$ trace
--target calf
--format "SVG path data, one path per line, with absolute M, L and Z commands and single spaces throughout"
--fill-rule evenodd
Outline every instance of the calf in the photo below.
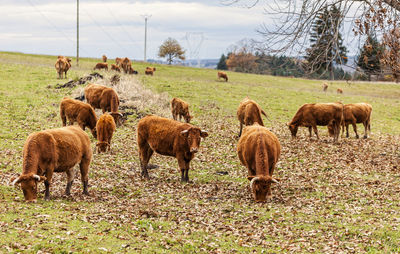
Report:
M 344 116 L 342 124 L 342 133 L 344 133 L 344 127 L 346 127 L 346 137 L 349 137 L 349 124 L 352 124 L 354 132 L 355 132 L 356 136 L 356 138 L 360 138 L 357 132 L 357 128 L 356 124 L 359 123 L 363 123 L 365 129 L 364 134 L 364 138 L 368 138 L 368 129 L 370 132 L 370 119 L 372 110 L 372 106 L 370 104 L 364 103 L 356 103 L 354 104 L 348 104 L 344 105 Z
M 146 75 L 150 75 L 153 76 L 153 75 L 156 70 L 156 68 L 154 67 L 146 67 L 145 72 Z
M 339 94 L 343 94 L 343 90 L 339 88 L 337 90 L 338 95 Z
M 89 85 L 85 87 L 84 91 L 85 97 L 88 103 L 95 109 L 97 108 L 102 109 L 103 114 L 106 112 L 112 112 L 110 113 L 114 118 L 115 122 L 118 127 L 122 125 L 122 114 L 118 112 L 119 104 L 120 102 L 117 94 L 114 89 L 105 86 L 93 84 L 89 84 Z
M 93 70 L 99 69 L 98 70 L 104 69 L 108 71 L 108 63 L 97 63 L 94 68 Z
M 264 126 L 263 121 L 261 115 L 267 116 L 266 114 L 255 101 L 251 100 L 250 100 L 247 96 L 240 104 L 237 111 L 237 116 L 240 123 L 240 128 L 239 137 L 241 136 L 243 125 L 247 126 L 252 124 L 257 123 L 262 126 Z
M 67 77 L 67 72 L 71 67 L 71 59 L 67 57 L 60 56 L 59 55 L 55 64 L 55 67 L 58 74 L 58 78 L 61 79 L 63 78 L 63 72 L 66 79 Z
M 45 194 L 45 199 L 50 200 L 50 186 L 53 172 L 66 172 L 67 176 L 67 184 L 65 194 L 70 196 L 70 191 L 75 174 L 73 168 L 78 162 L 80 165 L 81 178 L 83 185 L 83 194 L 88 195 L 88 176 L 89 166 L 92 156 L 92 152 L 89 137 L 83 130 L 76 126 L 70 126 L 57 129 L 51 129 L 33 133 L 28 137 L 24 145 L 23 152 L 23 169 L 22 173 L 18 178 L 14 180 L 13 184 L 20 184 L 26 201 L 34 203 L 37 199 L 37 188 L 38 182 L 43 181 L 46 189 Z
M 224 72 L 219 71 L 217 74 L 218 78 L 218 81 L 221 77 L 222 78 L 227 82 L 228 81 L 228 77 L 226 73 Z
M 111 64 L 111 70 L 118 71 L 116 72 L 121 72 L 121 71 L 120 67 L 115 64 Z
M 272 177 L 276 164 L 280 155 L 281 146 L 279 141 L 275 135 L 266 128 L 255 123 L 254 125 L 246 127 L 244 130 L 243 135 L 239 140 L 237 147 L 237 153 L 242 165 L 246 166 L 248 170 L 248 180 L 250 180 L 250 186 L 253 197 L 256 202 L 264 201 L 272 196 L 271 193 L 271 183 L 279 183 L 278 179 Z
M 75 121 L 84 131 L 86 127 L 89 127 L 94 138 L 97 138 L 96 130 L 96 126 L 97 118 L 95 113 L 93 109 L 89 104 L 76 100 L 64 97 L 60 104 L 60 115 L 62 120 L 63 126 L 67 125 L 67 118 L 71 126 Z
M 172 115 L 174 120 L 177 120 L 179 115 L 179 122 L 181 119 L 182 116 L 185 119 L 186 123 L 190 123 L 190 120 L 194 117 L 189 114 L 189 104 L 182 100 L 178 98 L 173 98 L 171 101 L 171 109 Z
M 337 142 L 339 137 L 340 127 L 343 116 L 343 104 L 339 103 L 316 103 L 312 104 L 305 104 L 299 108 L 292 120 L 288 125 L 292 135 L 292 138 L 295 138 L 299 127 L 308 127 L 310 136 L 311 139 L 312 134 L 311 129 L 313 129 L 318 139 L 319 139 L 317 125 L 322 126 L 328 126 L 332 131 L 331 135 L 334 137 L 334 142 Z
M 105 55 L 102 56 L 102 60 L 105 64 L 107 61 L 107 56 Z
M 326 83 L 324 83 L 323 86 L 323 91 L 326 92 L 328 88 L 328 84 Z
M 97 132 L 98 136 L 98 141 L 96 145 L 99 153 L 102 152 L 106 152 L 108 147 L 108 151 L 110 151 L 111 141 L 114 132 L 116 128 L 116 125 L 113 117 L 110 115 L 106 113 L 101 116 L 98 121 L 96 127 Z
M 181 182 L 188 182 L 189 178 L 188 174 L 190 161 L 194 158 L 195 153 L 197 153 L 200 145 L 201 137 L 204 138 L 208 136 L 207 132 L 199 128 L 187 123 L 182 123 L 174 120 L 151 115 L 149 115 L 141 119 L 138 124 L 137 131 L 137 139 L 139 151 L 139 156 L 142 172 L 142 176 L 148 179 L 149 177 L 147 170 L 148 163 L 154 151 L 162 155 L 170 156 L 174 157 L 178 160 L 178 164 L 181 171 Z

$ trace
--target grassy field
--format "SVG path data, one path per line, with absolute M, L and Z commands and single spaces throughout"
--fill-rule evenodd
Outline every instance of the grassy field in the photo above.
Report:
M 188 101 L 194 116 L 193 124 L 209 131 L 210 136 L 202 142 L 200 151 L 191 163 L 190 184 L 181 184 L 176 159 L 153 154 L 152 162 L 160 167 L 149 171 L 151 178 L 148 182 L 140 178 L 136 138 L 137 115 L 130 116 L 124 126 L 118 129 L 113 139 L 112 154 L 94 154 L 89 177 L 89 197 L 83 195 L 78 173 L 69 198 L 63 195 L 66 184 L 65 174 L 56 174 L 51 189 L 51 201 L 45 202 L 41 193 L 37 204 L 25 204 L 21 190 L 9 185 L 10 179 L 22 171 L 22 147 L 27 136 L 32 132 L 61 126 L 58 105 L 62 97 L 76 95 L 83 86 L 73 89 L 54 89 L 55 85 L 68 80 L 58 80 L 54 67 L 56 56 L 40 56 L 0 52 L 0 212 L 0 252 L 26 252 L 30 253 L 105 252 L 182 253 L 205 252 L 209 253 L 276 252 L 361 253 L 400 252 L 400 86 L 392 83 L 361 83 L 329 82 L 328 93 L 322 92 L 322 81 L 236 73 L 229 72 L 229 83 L 218 81 L 214 70 L 158 65 L 154 76 L 143 76 L 146 63 L 134 63 L 133 67 L 139 71 L 139 76 L 123 76 L 124 80 L 151 90 L 153 94 L 167 93 L 156 102 L 141 96 L 143 107 L 139 110 L 169 117 L 168 100 L 176 96 Z M 264 118 L 264 122 L 279 138 L 282 148 L 281 157 L 274 175 L 283 182 L 272 187 L 273 199 L 265 203 L 254 203 L 250 195 L 246 169 L 240 164 L 236 154 L 237 137 L 239 126 L 236 116 L 237 105 L 246 96 L 256 100 L 267 113 L 271 122 Z M 297 140 L 291 140 L 289 130 L 285 125 L 303 103 L 332 101 L 353 102 L 367 102 L 373 105 L 372 122 L 372 135 L 366 140 L 356 140 L 351 129 L 351 138 L 340 139 L 339 144 L 333 144 L 324 128 L 319 128 L 322 140 L 308 140 L 306 129 L 300 129 Z M 67 73 L 71 80 L 90 73 L 98 59 L 81 59 L 79 68 L 75 66 Z M 345 94 L 337 95 L 336 88 L 342 88 Z M 139 98 L 140 96 L 121 94 L 126 98 Z M 102 72 L 106 78 L 105 84 L 111 74 Z M 88 131 L 94 149 L 96 143 Z M 359 126 L 361 135 L 364 129 Z

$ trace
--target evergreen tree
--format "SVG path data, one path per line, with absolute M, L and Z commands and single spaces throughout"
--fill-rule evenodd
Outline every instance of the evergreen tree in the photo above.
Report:
M 343 46 L 343 40 L 339 30 L 341 19 L 341 11 L 333 4 L 329 9 L 327 5 L 324 9 L 323 12 L 318 15 L 316 20 L 313 23 L 312 31 L 310 38 L 311 45 L 309 49 L 307 49 L 307 55 L 306 57 L 308 69 L 311 73 L 315 72 L 319 74 L 323 74 L 328 70 L 332 80 L 334 77 L 333 61 L 338 64 L 343 64 L 347 63 L 347 50 L 345 46 Z
M 382 46 L 378 41 L 375 35 L 373 35 L 369 34 L 363 46 L 360 50 L 360 54 L 358 57 L 357 62 L 357 66 L 361 68 L 367 75 L 368 76 L 368 80 L 371 81 L 371 75 L 380 73 L 381 69 L 380 57 L 381 57 L 383 52 L 383 48 Z
M 224 54 L 222 54 L 218 63 L 217 68 L 219 70 L 227 70 L 228 68 L 226 64 L 226 59 L 227 59 Z

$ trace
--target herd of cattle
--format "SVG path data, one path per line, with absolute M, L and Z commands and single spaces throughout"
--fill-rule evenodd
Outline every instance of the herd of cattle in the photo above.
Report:
M 23 167 L 22 174 L 13 181 L 14 185 L 20 184 L 26 201 L 37 201 L 37 186 L 39 182 L 44 181 L 45 187 L 45 200 L 50 198 L 50 183 L 54 172 L 67 172 L 67 185 L 65 194 L 69 196 L 74 176 L 73 167 L 79 163 L 84 194 L 88 195 L 88 171 L 92 156 L 91 143 L 88 134 L 84 131 L 87 126 L 97 141 L 97 152 L 105 152 L 111 148 L 111 140 L 115 131 L 122 123 L 122 114 L 118 112 L 119 108 L 119 97 L 115 90 L 109 87 L 95 84 L 88 84 L 83 91 L 87 103 L 75 99 L 63 98 L 60 104 L 60 114 L 63 127 L 36 132 L 29 135 L 24 145 L 23 152 Z M 149 160 L 154 152 L 162 155 L 176 157 L 181 173 L 181 182 L 189 182 L 189 164 L 199 150 L 201 139 L 208 136 L 208 132 L 189 123 L 193 117 L 189 112 L 189 104 L 178 98 L 172 98 L 171 103 L 172 119 L 151 115 L 146 116 L 139 121 L 137 127 L 137 140 L 142 178 L 149 178 L 148 167 Z M 278 138 L 265 127 L 261 115 L 268 116 L 256 102 L 246 97 L 239 105 L 237 112 L 237 117 L 240 123 L 239 140 L 237 146 L 237 152 L 240 162 L 247 167 L 251 192 L 255 201 L 264 201 L 271 197 L 271 183 L 279 183 L 280 179 L 272 177 L 275 167 L 280 155 L 281 147 Z M 356 123 L 363 123 L 365 129 L 364 138 L 367 138 L 367 133 L 370 128 L 371 105 L 365 103 L 347 104 L 337 103 L 323 103 L 305 104 L 300 107 L 291 121 L 288 125 L 292 138 L 295 138 L 299 127 L 308 127 L 311 138 L 313 130 L 319 140 L 317 126 L 327 126 L 329 135 L 333 136 L 334 142 L 338 141 L 340 129 L 346 127 L 348 137 L 348 127 L 351 123 L 358 138 Z M 128 75 L 132 69 L 131 63 L 119 58 L 116 62 Z M 70 66 L 68 58 L 58 57 L 56 66 Z M 103 114 L 97 119 L 95 108 L 101 109 Z M 67 121 L 72 125 L 76 122 L 78 126 L 67 126 Z M 102 60 L 107 61 L 104 55 Z M 179 121 L 183 118 L 185 123 Z M 218 77 L 224 77 L 218 73 Z

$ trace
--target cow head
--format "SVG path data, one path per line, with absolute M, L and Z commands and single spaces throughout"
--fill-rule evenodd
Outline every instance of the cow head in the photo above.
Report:
M 116 126 L 119 127 L 125 122 L 124 119 L 123 114 L 122 114 L 118 112 L 111 112 L 110 114 L 114 119 Z
M 98 151 L 99 153 L 104 152 L 108 151 L 107 150 L 110 146 L 111 145 L 107 142 L 98 142 L 96 145 L 98 149 Z
M 37 198 L 37 186 L 38 182 L 40 182 L 46 180 L 46 177 L 37 175 L 38 174 L 29 173 L 31 174 L 27 174 L 19 176 L 18 178 L 13 181 L 12 185 L 20 184 L 22 190 L 25 198 L 25 201 L 30 202 L 36 202 Z
M 271 176 L 248 176 L 248 179 L 251 180 L 250 183 L 250 187 L 253 197 L 256 202 L 263 202 L 267 200 L 267 199 L 271 197 L 266 195 L 271 192 L 271 184 L 274 183 L 279 183 L 278 179 L 270 177 Z
M 184 116 L 184 118 L 186 122 L 186 123 L 190 123 L 190 120 L 194 117 L 188 113 Z
M 97 139 L 97 131 L 96 127 L 95 127 L 91 129 L 91 132 L 94 138 Z
M 189 129 L 181 131 L 180 134 L 183 137 L 187 140 L 187 143 L 189 147 L 189 151 L 192 153 L 197 153 L 200 145 L 201 137 L 204 138 L 208 136 L 208 133 L 205 131 L 195 127 L 190 127 Z
M 286 125 L 288 125 L 290 132 L 291 130 L 292 138 L 295 138 L 297 134 L 298 128 L 298 126 L 294 124 L 289 123 Z
M 335 127 L 331 124 L 329 124 L 328 127 L 328 132 L 330 137 L 333 137 L 335 133 L 334 128 Z

